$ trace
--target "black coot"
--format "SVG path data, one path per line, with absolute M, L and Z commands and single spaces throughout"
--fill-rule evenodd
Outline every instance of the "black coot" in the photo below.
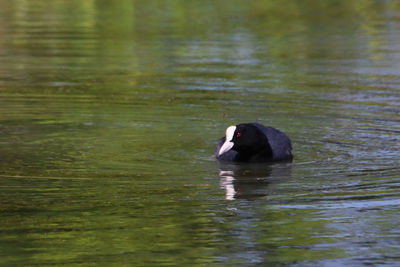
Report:
M 219 140 L 215 156 L 219 161 L 244 162 L 260 162 L 283 161 L 288 161 L 292 160 L 292 148 L 290 139 L 282 132 L 274 128 L 256 123 L 245 123 L 234 126 L 231 126 L 226 129 L 226 136 Z

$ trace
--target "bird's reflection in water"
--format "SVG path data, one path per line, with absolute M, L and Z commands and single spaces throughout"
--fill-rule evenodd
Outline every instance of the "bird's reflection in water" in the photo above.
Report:
M 269 188 L 271 184 L 284 180 L 289 179 L 291 174 L 291 163 L 276 163 L 268 165 L 262 164 L 221 164 L 219 172 L 221 186 L 226 192 L 226 200 L 243 199 L 251 200 L 259 197 L 268 195 Z

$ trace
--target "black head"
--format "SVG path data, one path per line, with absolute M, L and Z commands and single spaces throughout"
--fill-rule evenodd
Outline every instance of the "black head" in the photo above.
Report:
M 225 143 L 221 147 L 219 151 L 219 155 L 228 151 L 231 149 L 238 152 L 239 156 L 242 160 L 246 160 L 250 159 L 255 156 L 260 156 L 261 153 L 265 157 L 272 157 L 272 152 L 267 138 L 263 132 L 253 124 L 249 123 L 245 124 L 239 124 L 235 126 L 231 126 L 227 128 L 226 132 L 226 136 Z
M 239 152 L 256 153 L 261 150 L 266 148 L 267 146 L 269 147 L 268 141 L 264 133 L 255 126 L 251 124 L 237 124 L 234 134 L 232 138 L 233 145 L 232 149 Z

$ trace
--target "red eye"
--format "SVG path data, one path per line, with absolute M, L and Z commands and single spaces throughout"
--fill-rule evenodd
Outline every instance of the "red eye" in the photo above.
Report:
M 241 135 L 241 133 L 239 131 L 237 134 L 237 137 L 240 137 Z

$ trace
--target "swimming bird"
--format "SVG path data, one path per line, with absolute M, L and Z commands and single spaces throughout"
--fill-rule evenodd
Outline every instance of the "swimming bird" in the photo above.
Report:
M 284 161 L 291 161 L 293 157 L 292 152 L 292 146 L 289 137 L 277 129 L 257 123 L 243 123 L 235 126 L 229 126 L 226 130 L 226 136 L 221 138 L 218 143 L 215 155 L 216 159 L 221 161 L 240 162 L 261 162 Z

